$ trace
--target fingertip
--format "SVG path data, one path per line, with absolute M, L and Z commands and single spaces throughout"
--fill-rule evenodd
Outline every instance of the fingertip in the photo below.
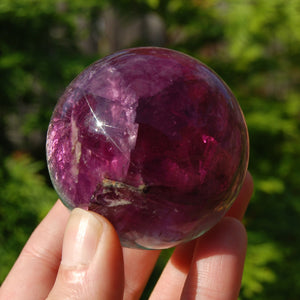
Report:
M 216 229 L 217 230 L 219 230 L 220 234 L 224 236 L 223 245 L 224 249 L 226 244 L 227 246 L 227 250 L 231 253 L 235 253 L 236 255 L 240 255 L 245 256 L 248 241 L 246 228 L 242 222 L 236 218 L 232 217 L 225 217 Z
M 226 216 L 233 217 L 239 220 L 242 220 L 246 211 L 251 198 L 254 190 L 254 184 L 252 176 L 249 171 L 247 171 L 243 185 L 241 189 L 237 198 L 230 209 L 227 213 Z
M 248 170 L 245 177 L 243 188 L 244 186 L 244 189 L 247 189 L 247 193 L 251 196 L 252 196 L 254 189 L 254 181 L 252 176 L 250 172 Z
M 200 252 L 201 257 L 209 256 L 220 253 L 233 253 L 238 254 L 245 253 L 247 246 L 247 233 L 244 225 L 237 219 L 233 217 L 224 217 L 218 224 L 205 234 L 197 240 L 196 249 L 200 247 Z

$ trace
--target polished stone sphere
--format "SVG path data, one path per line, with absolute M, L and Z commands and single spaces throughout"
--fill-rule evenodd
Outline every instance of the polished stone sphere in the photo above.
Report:
M 79 207 L 96 212 L 104 216 L 114 225 L 123 246 L 129 247 L 155 249 L 171 247 L 199 236 L 208 230 L 218 222 L 234 202 L 243 182 L 248 164 L 249 146 L 247 129 L 243 115 L 238 103 L 229 88 L 218 75 L 201 62 L 182 53 L 164 48 L 147 47 L 123 50 L 97 61 L 88 67 L 72 81 L 58 101 L 49 124 L 47 139 L 47 159 L 51 180 L 63 203 L 70 208 Z

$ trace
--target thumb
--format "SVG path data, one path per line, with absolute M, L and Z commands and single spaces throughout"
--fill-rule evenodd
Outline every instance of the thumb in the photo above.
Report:
M 66 229 L 63 242 L 62 258 L 55 283 L 47 299 L 49 300 L 68 299 L 78 299 L 82 300 L 87 299 L 91 300 L 96 299 L 101 299 L 105 300 L 114 299 L 122 299 L 124 282 L 124 276 L 122 250 L 117 234 L 111 224 L 103 217 L 97 214 L 76 208 L 71 213 Z

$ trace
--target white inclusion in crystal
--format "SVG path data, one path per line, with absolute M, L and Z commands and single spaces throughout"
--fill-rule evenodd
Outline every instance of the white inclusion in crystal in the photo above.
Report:
M 89 76 L 89 80 L 93 77 L 96 72 L 95 70 L 91 71 L 90 70 Z
M 119 83 L 120 85 L 120 79 L 118 75 L 116 75 L 118 71 L 117 71 L 115 67 L 111 66 L 108 66 L 106 70 L 109 74 L 107 74 L 106 80 L 109 84 L 109 94 L 108 92 L 109 97 L 110 97 L 115 100 L 120 98 L 121 95 L 120 90 Z
M 81 155 L 81 144 L 78 139 L 79 131 L 78 126 L 77 128 L 76 122 L 73 118 L 73 116 L 72 114 L 71 121 L 71 139 L 72 149 L 72 153 L 74 153 L 74 160 L 72 164 L 71 170 L 71 174 L 74 176 L 75 180 L 76 183 L 78 179 L 79 170 L 78 165 L 80 161 Z
M 127 205 L 131 204 L 131 201 L 123 199 L 116 200 L 110 199 L 105 199 L 106 204 L 107 202 L 107 207 L 114 207 Z

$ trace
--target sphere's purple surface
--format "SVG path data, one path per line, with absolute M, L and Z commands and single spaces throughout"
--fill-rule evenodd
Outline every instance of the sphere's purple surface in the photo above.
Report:
M 49 172 L 55 188 L 63 201 L 69 208 L 80 207 L 100 213 L 110 220 L 115 227 L 124 246 L 150 248 L 166 248 L 197 237 L 215 225 L 229 208 L 235 199 L 243 181 L 248 163 L 248 136 L 243 114 L 233 94 L 223 81 L 212 71 L 202 63 L 181 53 L 166 49 L 149 47 L 124 50 L 96 62 L 83 71 L 68 87 L 56 106 L 49 126 L 47 140 L 47 156 Z

